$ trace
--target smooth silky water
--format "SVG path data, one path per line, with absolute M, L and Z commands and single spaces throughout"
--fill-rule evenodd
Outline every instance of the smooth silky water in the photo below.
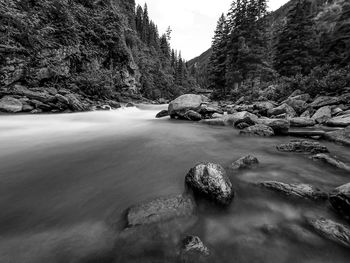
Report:
M 118 242 L 120 227 L 116 227 L 122 219 L 124 210 L 129 206 L 161 196 L 184 193 L 184 179 L 187 171 L 197 163 L 203 161 L 217 162 L 226 167 L 233 161 L 247 154 L 255 154 L 262 164 L 256 169 L 228 173 L 236 191 L 236 196 L 230 207 L 224 211 L 206 203 L 199 203 L 196 222 L 182 234 L 197 234 L 212 251 L 208 262 L 257 262 L 262 263 L 305 262 L 350 262 L 350 251 L 307 231 L 291 234 L 287 227 L 308 230 L 304 223 L 304 217 L 324 217 L 341 221 L 328 204 L 293 200 L 255 186 L 255 181 L 274 180 L 289 183 L 310 183 L 327 191 L 350 181 L 350 175 L 321 163 L 310 160 L 307 155 L 276 152 L 275 144 L 287 142 L 290 138 L 284 137 L 263 138 L 238 136 L 238 130 L 228 127 L 213 127 L 196 123 L 154 118 L 155 114 L 167 106 L 141 106 L 137 108 L 120 109 L 115 111 L 51 115 L 0 115 L 0 263 L 111 262 L 165 262 L 174 261 L 174 248 L 168 244 L 162 244 L 145 235 L 130 242 Z M 325 142 L 333 155 L 346 162 L 350 163 L 350 152 L 348 148 Z M 148 249 L 143 248 L 145 238 Z

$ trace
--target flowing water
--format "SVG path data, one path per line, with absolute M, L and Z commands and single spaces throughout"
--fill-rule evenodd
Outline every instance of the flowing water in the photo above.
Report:
M 314 234 L 304 224 L 304 216 L 322 216 L 341 221 L 328 204 L 293 200 L 254 186 L 256 181 L 273 180 L 289 183 L 310 183 L 327 191 L 350 181 L 350 174 L 311 160 L 306 155 L 283 153 L 275 151 L 275 145 L 289 141 L 287 137 L 260 138 L 239 136 L 238 131 L 228 127 L 211 127 L 196 123 L 154 118 L 155 114 L 166 106 L 142 106 L 138 108 L 121 109 L 115 111 L 52 115 L 0 115 L 0 263 L 25 262 L 32 263 L 103 262 L 173 262 L 175 249 L 171 244 L 177 237 L 148 229 L 120 241 L 117 225 L 127 207 L 156 197 L 182 193 L 184 189 L 184 178 L 188 170 L 197 163 L 203 161 L 217 162 L 226 167 L 233 161 L 247 154 L 255 154 L 262 164 L 256 169 L 228 173 L 236 191 L 236 196 L 231 206 L 225 210 L 219 210 L 208 204 L 200 204 L 195 222 L 189 226 L 183 234 L 194 234 L 199 236 L 212 252 L 207 262 L 261 262 L 265 263 L 302 262 L 350 262 L 350 251 Z M 348 148 L 325 142 L 333 155 L 346 162 L 350 163 L 350 153 Z M 170 232 L 189 224 L 189 220 L 164 227 Z

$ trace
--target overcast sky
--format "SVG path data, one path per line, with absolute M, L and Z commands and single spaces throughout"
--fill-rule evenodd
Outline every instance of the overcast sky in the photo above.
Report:
M 226 14 L 231 4 L 232 0 L 136 0 L 136 3 L 143 6 L 147 2 L 150 17 L 158 26 L 160 33 L 164 33 L 167 27 L 169 26 L 173 29 L 171 44 L 174 49 L 181 50 L 183 58 L 189 60 L 199 55 L 211 46 L 211 42 L 218 19 L 222 12 Z M 278 8 L 289 0 L 269 0 L 269 6 L 270 10 L 274 10 Z

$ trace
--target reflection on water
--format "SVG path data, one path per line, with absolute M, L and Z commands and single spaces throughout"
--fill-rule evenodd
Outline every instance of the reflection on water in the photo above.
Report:
M 198 235 L 214 251 L 208 262 L 350 262 L 350 252 L 316 236 L 303 226 L 303 217 L 315 215 L 334 218 L 332 211 L 325 205 L 290 200 L 256 187 L 252 183 L 263 180 L 276 180 L 289 183 L 310 183 L 327 190 L 348 182 L 348 174 L 319 163 L 311 161 L 304 155 L 278 153 L 274 146 L 289 139 L 280 137 L 268 138 L 239 137 L 237 131 L 229 127 L 210 127 L 195 123 L 176 121 L 165 119 L 155 120 L 154 115 L 165 106 L 143 106 L 113 111 L 54 115 L 32 115 L 0 116 L 0 262 L 164 262 L 177 260 L 173 247 L 180 235 L 191 234 Z M 200 204 L 197 219 L 194 224 L 178 222 L 152 228 L 141 229 L 119 235 L 114 223 L 120 220 L 122 211 L 130 205 L 159 196 L 184 192 L 184 176 L 189 169 L 200 161 L 217 162 L 227 167 L 232 161 L 246 154 L 255 154 L 262 163 L 258 169 L 250 171 L 230 172 L 229 175 L 237 192 L 235 200 L 227 211 L 219 211 L 205 204 Z M 332 153 L 350 163 L 349 149 L 326 143 Z M 162 236 L 163 231 L 175 233 Z

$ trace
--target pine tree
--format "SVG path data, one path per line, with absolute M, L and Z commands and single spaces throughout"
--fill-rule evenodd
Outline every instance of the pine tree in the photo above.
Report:
M 142 20 L 142 27 L 141 38 L 145 43 L 149 44 L 148 40 L 149 40 L 149 23 L 148 8 L 146 3 L 144 6 Z
M 142 31 L 143 22 L 142 24 L 143 10 L 142 8 L 139 4 L 136 9 L 135 21 L 136 29 L 139 35 L 141 35 Z
M 213 52 L 210 58 L 209 67 L 209 83 L 210 81 L 209 87 L 215 90 L 219 93 L 224 94 L 226 93 L 226 66 L 227 48 L 228 26 L 226 20 L 226 18 L 223 13 L 217 24 L 212 44 L 212 48 Z
M 291 9 L 288 15 L 288 19 L 286 24 L 283 28 L 275 48 L 276 52 L 274 62 L 275 69 L 283 76 L 293 76 L 299 73 L 305 75 L 309 74 L 311 70 L 317 63 L 319 49 L 314 28 L 313 20 L 310 15 L 311 7 L 311 3 L 308 1 L 299 1 L 292 10 Z

